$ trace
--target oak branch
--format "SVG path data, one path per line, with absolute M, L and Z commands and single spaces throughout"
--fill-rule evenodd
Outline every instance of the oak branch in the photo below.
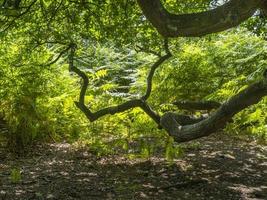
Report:
M 180 36 L 187 37 L 194 37 L 201 36 L 222 31 L 236 26 L 246 20 L 254 14 L 258 9 L 262 9 L 266 11 L 266 0 L 231 0 L 223 5 L 211 10 L 203 12 L 188 14 L 183 14 L 179 15 L 171 13 L 166 10 L 162 4 L 160 0 L 137 0 L 137 1 L 145 16 L 152 24 L 162 36 L 167 37 L 176 37 Z

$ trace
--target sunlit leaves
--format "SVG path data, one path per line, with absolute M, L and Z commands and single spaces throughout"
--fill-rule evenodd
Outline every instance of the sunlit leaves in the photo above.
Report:
M 163 1 L 165 6 L 172 12 L 177 14 L 182 13 L 186 13 L 199 12 L 205 10 L 206 10 L 212 6 L 212 4 L 213 0 L 176 0 L 167 0 Z

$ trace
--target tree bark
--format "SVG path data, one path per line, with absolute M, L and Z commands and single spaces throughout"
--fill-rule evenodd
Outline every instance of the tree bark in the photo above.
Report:
M 176 37 L 180 36 L 187 37 L 193 37 L 202 36 L 207 34 L 219 32 L 234 27 L 238 25 L 250 17 L 255 13 L 257 9 L 261 8 L 266 10 L 266 0 L 231 0 L 223 5 L 211 10 L 203 12 L 197 13 L 176 15 L 169 12 L 165 9 L 160 0 L 137 0 L 138 3 L 143 12 L 146 17 L 163 37 Z
M 231 98 L 226 102 L 215 112 L 209 117 L 197 123 L 190 125 L 186 125 L 184 126 L 176 120 L 176 114 L 170 112 L 165 114 L 161 118 L 161 126 L 173 137 L 176 142 L 184 142 L 196 139 L 202 137 L 207 136 L 213 133 L 217 130 L 223 128 L 232 117 L 239 112 L 244 109 L 254 104 L 258 103 L 261 99 L 267 95 L 267 78 L 260 81 L 253 84 Z
M 199 117 L 196 117 L 188 115 L 174 114 L 173 116 L 175 120 L 178 124 L 182 126 L 187 125 L 194 124 L 199 122 L 207 118 L 209 116 L 207 115 L 203 115 Z

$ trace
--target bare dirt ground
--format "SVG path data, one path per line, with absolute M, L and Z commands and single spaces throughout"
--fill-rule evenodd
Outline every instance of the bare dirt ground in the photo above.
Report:
M 179 159 L 174 160 L 174 164 L 168 165 L 163 158 L 154 157 L 148 160 L 136 159 L 130 159 L 120 156 L 113 156 L 98 158 L 85 150 L 78 150 L 67 144 L 55 144 L 40 146 L 30 155 L 22 158 L 15 158 L 5 153 L 4 150 L 0 151 L 0 200 L 6 200 L 21 199 L 25 200 L 52 199 L 62 199 L 66 200 L 79 199 L 93 200 L 96 199 L 171 199 L 206 200 L 210 199 L 221 200 L 262 200 L 267 199 L 267 147 L 250 141 L 236 140 L 226 135 L 220 134 L 199 140 L 200 145 L 185 148 L 184 156 Z M 19 169 L 21 174 L 21 179 L 15 183 L 11 180 L 12 169 Z

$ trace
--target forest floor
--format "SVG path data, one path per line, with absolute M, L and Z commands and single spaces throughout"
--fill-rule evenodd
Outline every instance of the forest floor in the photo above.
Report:
M 198 140 L 200 145 L 189 145 L 184 149 L 185 153 L 180 159 L 175 159 L 173 165 L 168 165 L 164 159 L 159 157 L 153 157 L 148 160 L 140 159 L 130 159 L 120 156 L 110 156 L 98 158 L 84 149 L 77 149 L 66 143 L 45 145 L 37 147 L 34 152 L 27 156 L 22 158 L 15 158 L 0 151 L 0 200 L 6 200 L 21 199 L 25 200 L 36 199 L 55 199 L 60 200 L 83 199 L 87 200 L 102 199 L 123 199 L 127 200 L 134 199 L 171 199 L 206 200 L 210 199 L 221 200 L 254 200 L 267 199 L 267 146 L 259 145 L 252 141 L 235 139 L 227 135 L 221 134 Z M 11 177 L 16 178 L 16 168 L 21 170 L 21 178 L 14 182 Z

